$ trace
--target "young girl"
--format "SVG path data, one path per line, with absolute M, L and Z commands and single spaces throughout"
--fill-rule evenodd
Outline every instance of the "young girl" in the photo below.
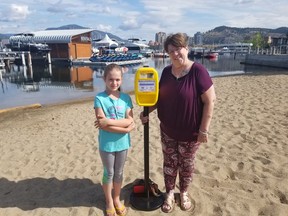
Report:
M 116 64 L 109 64 L 104 71 L 104 79 L 106 86 L 106 90 L 98 94 L 95 98 L 94 104 L 96 119 L 95 124 L 96 128 L 99 128 L 99 134 L 98 138 L 99 142 L 99 151 L 104 168 L 104 172 L 102 182 L 102 186 L 104 191 L 106 202 L 106 213 L 108 216 L 121 215 L 125 215 L 127 211 L 124 205 L 120 201 L 120 195 L 123 176 L 123 170 L 125 161 L 127 157 L 127 153 L 130 146 L 130 137 L 129 133 L 135 126 L 133 119 L 133 114 L 132 109 L 133 107 L 130 95 L 120 92 L 120 88 L 122 81 L 122 68 Z M 114 189 L 114 193 L 112 193 L 112 189 Z

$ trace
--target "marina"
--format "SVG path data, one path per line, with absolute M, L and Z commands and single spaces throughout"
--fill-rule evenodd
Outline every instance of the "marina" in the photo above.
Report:
M 140 68 L 146 66 L 155 68 L 160 76 L 164 67 L 170 64 L 169 54 L 155 50 L 151 52 L 143 44 L 138 41 L 133 40 L 126 46 L 118 44 L 105 35 L 104 39 L 94 42 L 98 45 L 91 50 L 91 41 L 89 41 L 91 30 L 83 29 L 85 30 L 62 30 L 40 31 L 33 34 L 15 36 L 13 52 L 12 50 L 2 50 L 0 53 L 0 80 L 2 91 L 0 95 L 0 109 L 33 104 L 37 104 L 46 105 L 81 99 L 94 97 L 97 93 L 105 88 L 103 80 L 103 72 L 106 65 L 113 63 L 120 65 L 123 70 L 123 80 L 122 91 L 130 93 L 134 91 L 134 80 L 135 72 Z M 271 68 L 275 71 L 287 72 L 287 67 L 282 67 L 288 64 L 287 57 L 278 57 L 281 55 L 249 55 L 251 44 L 243 44 L 229 45 L 225 44 L 216 51 L 192 48 L 189 57 L 190 58 L 203 64 L 208 70 L 211 77 L 236 75 L 250 73 L 262 73 Z M 37 44 L 49 44 L 49 50 L 46 45 L 45 51 L 41 51 L 34 49 L 27 50 L 31 46 Z M 17 50 L 16 41 L 20 38 L 24 41 L 21 50 Z M 196 53 L 202 51 L 200 56 Z
M 60 103 L 94 97 L 97 93 L 105 88 L 103 77 L 104 65 L 65 65 L 60 65 L 52 63 L 41 65 L 36 64 L 25 66 L 12 64 L 9 70 L 6 68 L 0 70 L 0 85 L 1 89 L 0 94 L 0 109 L 35 104 L 46 105 Z M 209 73 L 212 77 L 238 75 L 256 73 L 283 73 L 288 74 L 288 70 L 268 67 L 263 67 L 241 64 L 244 60 L 246 56 L 239 56 L 235 59 L 230 56 L 219 56 L 216 60 L 212 60 L 204 58 L 194 60 L 201 63 L 207 68 Z M 135 73 L 140 67 L 147 66 L 155 68 L 160 76 L 164 67 L 171 63 L 169 58 L 152 58 L 145 58 L 146 61 L 138 64 L 126 65 L 122 65 L 123 71 L 123 79 L 122 92 L 134 92 L 134 79 Z

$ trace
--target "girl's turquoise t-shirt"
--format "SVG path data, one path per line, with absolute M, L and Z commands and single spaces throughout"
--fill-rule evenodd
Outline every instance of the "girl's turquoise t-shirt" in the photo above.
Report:
M 113 119 L 122 119 L 126 117 L 126 110 L 130 108 L 131 110 L 133 107 L 133 103 L 132 105 L 131 97 L 127 94 L 120 92 L 120 97 L 115 100 L 110 98 L 105 91 L 104 92 L 98 93 L 95 98 L 94 103 L 94 108 L 102 108 L 106 118 Z M 99 130 L 99 134 L 98 138 L 99 144 L 99 150 L 107 152 L 115 152 L 125 150 L 131 146 L 130 135 L 129 133 L 116 133 L 110 132 L 100 129 Z

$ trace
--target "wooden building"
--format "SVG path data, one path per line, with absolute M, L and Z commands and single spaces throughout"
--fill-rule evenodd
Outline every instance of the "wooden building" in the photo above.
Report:
M 273 50 L 271 54 L 288 54 L 288 38 L 286 34 L 276 33 L 269 33 L 267 40 L 267 42 L 269 45 L 271 50 Z
M 49 30 L 33 32 L 30 34 L 34 35 L 29 39 L 34 43 L 41 43 L 48 44 L 51 50 L 50 52 L 52 60 L 63 60 L 84 59 L 89 59 L 92 53 L 91 40 L 91 32 L 95 30 L 91 29 L 70 29 L 68 30 Z M 11 36 L 9 40 L 26 41 L 28 40 L 24 36 L 14 35 L 16 36 Z

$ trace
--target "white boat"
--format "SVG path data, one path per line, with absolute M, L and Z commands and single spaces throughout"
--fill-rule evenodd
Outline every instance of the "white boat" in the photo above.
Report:
M 153 50 L 149 49 L 143 49 L 142 51 L 141 49 L 141 54 L 145 57 L 152 57 L 154 52 Z
M 129 49 L 127 47 L 123 46 L 121 47 L 119 47 L 115 48 L 115 52 L 118 53 L 126 53 Z
M 23 91 L 28 92 L 35 92 L 40 90 L 39 86 L 39 82 L 26 82 L 28 83 L 23 83 L 22 86 Z
M 123 44 L 123 45 L 128 48 L 129 52 L 137 52 L 142 54 L 146 57 L 148 52 L 150 51 L 149 49 L 149 45 L 148 45 L 143 42 L 146 40 L 141 40 L 137 38 L 131 38 L 127 40 L 129 41 Z
M 156 52 L 152 55 L 156 58 L 165 58 L 169 57 L 169 54 L 165 52 Z

